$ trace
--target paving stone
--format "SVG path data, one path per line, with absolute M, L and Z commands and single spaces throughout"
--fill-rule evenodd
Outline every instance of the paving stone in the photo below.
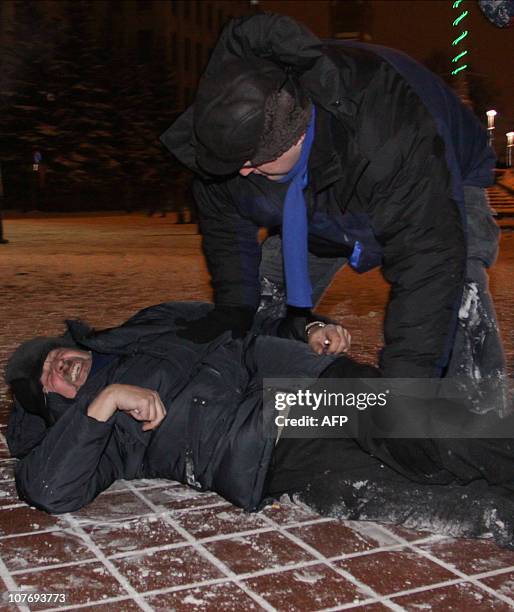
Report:
M 352 602 L 357 603 L 370 597 L 354 585 L 331 569 L 323 565 L 314 565 L 306 568 L 277 573 L 273 573 L 245 580 L 246 584 L 254 591 L 263 597 L 278 610 L 316 610 Z
M 41 511 L 32 508 L 25 505 L 13 508 L 0 508 L 0 536 L 5 535 L 11 535 L 44 530 L 58 525 L 58 518 Z
M 423 557 L 414 551 L 403 550 L 387 552 L 384 551 L 352 558 L 334 563 L 334 565 L 347 571 L 353 576 L 373 589 L 381 595 L 386 595 L 400 591 L 413 589 L 453 579 L 457 577 L 447 570 Z
M 198 491 L 189 487 L 182 485 L 167 487 L 161 487 L 156 489 L 144 490 L 143 495 L 154 504 L 167 508 L 178 510 L 205 506 L 220 503 L 227 503 L 221 497 L 214 493 Z
M 114 522 L 84 526 L 84 530 L 106 555 L 135 551 L 142 548 L 149 548 L 184 542 L 184 538 L 174 529 L 161 518 L 152 515 L 134 519 L 127 519 L 120 522 Z
M 264 520 L 257 513 L 249 514 L 236 507 L 227 504 L 226 506 L 214 508 L 202 509 L 194 509 L 187 513 L 175 516 L 175 520 L 192 535 L 199 539 L 215 536 L 221 534 L 229 534 L 243 531 L 261 529 L 268 526 Z
M 133 587 L 142 592 L 163 588 L 167 586 L 185 585 L 225 577 L 222 572 L 192 547 L 188 546 L 170 550 L 162 550 L 146 554 L 142 553 L 120 559 L 114 559 L 113 563 L 127 579 Z
M 326 557 L 332 557 L 341 555 L 369 550 L 377 547 L 377 542 L 364 536 L 345 524 L 334 519 L 333 521 L 317 523 L 288 529 L 288 531 L 308 544 L 317 550 Z
M 40 592 L 66 593 L 66 605 L 75 605 L 100 600 L 104 598 L 128 594 L 123 587 L 110 573 L 106 567 L 99 563 L 88 563 L 90 564 L 79 565 L 64 569 L 53 569 L 16 575 L 16 580 L 20 589 L 25 590 L 31 589 Z M 30 609 L 37 610 L 43 609 L 49 605 L 32 604 Z
M 247 536 L 242 536 L 225 539 L 205 544 L 205 547 L 233 571 L 238 574 L 254 572 L 265 569 L 278 568 L 307 561 L 314 561 L 313 556 L 281 534 L 274 531 Z
M 506 596 L 510 598 L 514 601 L 514 568 L 513 571 L 493 576 L 487 578 L 483 578 L 479 581 L 490 587 L 497 591 L 501 594 Z
M 440 542 L 423 544 L 419 545 L 419 548 L 428 552 L 432 555 L 469 575 L 486 572 L 511 566 L 514 566 L 514 551 L 505 549 L 500 549 L 491 541 L 471 539 L 450 539 Z
M 130 491 L 121 491 L 113 493 L 104 493 L 100 495 L 92 502 L 75 513 L 76 517 L 81 520 L 94 521 L 113 521 L 134 516 L 151 513 L 151 508 L 138 497 Z
M 57 564 L 73 562 L 90 558 L 94 558 L 94 553 L 90 551 L 84 541 L 76 534 L 70 531 L 58 530 L 39 534 L 33 534 L 10 538 L 6 538 L 1 541 L 2 559 L 10 571 L 28 569 L 41 566 L 49 566 Z
M 226 612 L 238 612 L 242 610 L 259 610 L 263 609 L 255 601 L 236 585 L 229 582 L 224 582 L 218 584 L 190 589 L 185 589 L 175 592 L 147 598 L 148 602 L 156 612 L 167 612 L 171 610 L 184 611 L 188 610 L 209 612 L 215 610 Z
M 455 585 L 443 587 L 438 589 L 429 589 L 419 593 L 404 596 L 392 599 L 393 602 L 398 604 L 409 611 L 428 610 L 436 612 L 443 612 L 454 611 L 456 612 L 476 610 L 482 612 L 488 611 L 503 612 L 512 612 L 512 606 L 501 601 L 494 596 L 480 589 L 469 583 L 464 582 Z
M 14 480 L 7 481 L 3 482 L 0 479 L 0 507 L 15 504 L 19 504 L 20 502 L 16 489 Z

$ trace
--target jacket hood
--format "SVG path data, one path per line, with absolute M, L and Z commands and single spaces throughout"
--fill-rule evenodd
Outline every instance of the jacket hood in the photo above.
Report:
M 349 97 L 344 85 L 345 73 L 352 69 L 351 62 L 346 62 L 342 54 L 338 54 L 337 59 L 332 55 L 330 48 L 304 26 L 286 16 L 266 14 L 232 20 L 224 29 L 217 43 L 203 77 L 214 79 L 219 78 L 224 66 L 236 59 L 265 59 L 277 65 L 281 70 L 289 73 L 297 79 L 303 92 L 317 105 L 334 114 L 340 115 L 347 120 L 355 113 L 356 105 Z M 195 108 L 193 104 L 160 136 L 161 142 L 178 160 L 203 178 L 215 178 L 200 167 L 197 158 L 199 143 L 195 135 L 194 124 Z

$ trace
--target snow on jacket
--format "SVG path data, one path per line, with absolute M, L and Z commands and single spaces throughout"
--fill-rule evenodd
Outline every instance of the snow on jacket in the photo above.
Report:
M 214 75 L 228 57 L 256 55 L 293 70 L 317 107 L 316 135 L 309 161 L 309 185 L 305 193 L 309 212 L 309 250 L 323 256 L 347 255 L 356 270 L 365 271 L 379 265 L 391 287 L 384 328 L 385 342 L 381 363 L 385 376 L 440 376 L 447 363 L 456 327 L 457 312 L 463 289 L 466 260 L 465 220 L 462 185 L 486 186 L 491 183 L 494 158 L 482 126 L 440 79 L 405 55 L 383 47 L 334 41 L 321 41 L 301 25 L 285 16 L 266 14 L 231 21 L 222 33 L 206 71 Z M 256 236 L 259 226 L 280 227 L 285 187 L 256 175 L 212 179 L 199 171 L 195 159 L 195 141 L 192 106 L 161 136 L 164 143 L 177 158 L 199 174 L 194 187 L 199 208 L 203 243 L 217 304 L 256 307 L 259 300 L 259 275 L 260 247 Z
M 265 413 L 262 382 L 264 377 L 308 378 L 317 376 L 334 360 L 329 357 L 318 357 L 306 344 L 275 337 L 250 335 L 244 341 L 231 339 L 228 333 L 212 342 L 202 345 L 183 340 L 174 333 L 182 320 L 191 320 L 206 314 L 212 305 L 197 303 L 169 303 L 144 309 L 120 327 L 97 332 L 78 322 L 68 322 L 69 331 L 81 348 L 117 356 L 107 365 L 89 377 L 73 401 L 49 393 L 50 408 L 58 421 L 47 429 L 42 418 L 26 412 L 16 403 L 9 422 L 7 440 L 12 454 L 21 458 L 16 467 L 16 484 L 19 495 L 30 504 L 48 512 L 59 513 L 77 510 L 91 501 L 117 479 L 166 478 L 188 484 L 198 489 L 216 491 L 231 502 L 248 510 L 255 510 L 261 500 L 264 483 L 275 442 L 272 429 L 264 426 Z M 87 407 L 101 390 L 112 383 L 137 385 L 158 391 L 167 411 L 165 419 L 155 431 L 142 432 L 141 423 L 119 410 L 106 423 L 87 416 Z

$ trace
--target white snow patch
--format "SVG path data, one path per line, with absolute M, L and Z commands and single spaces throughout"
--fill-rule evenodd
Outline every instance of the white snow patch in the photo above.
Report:
M 219 518 L 223 520 L 232 521 L 234 521 L 234 516 L 227 512 L 221 512 L 216 516 Z
M 376 523 L 369 521 L 370 522 L 358 521 L 346 521 L 352 530 L 357 533 L 366 540 L 372 539 L 380 546 L 389 546 L 397 543 L 397 540 L 391 535 L 387 533 Z
M 459 310 L 459 319 L 469 319 L 469 325 L 472 326 L 478 323 L 478 314 L 479 292 L 477 283 L 466 283 L 465 294 L 463 297 L 463 301 Z
M 311 584 L 315 584 L 320 580 L 324 580 L 324 575 L 312 571 L 304 570 L 302 571 L 295 571 L 293 574 L 294 579 L 300 582 Z
M 353 483 L 353 487 L 358 490 L 360 489 L 368 483 L 367 479 L 362 481 L 357 481 Z
M 193 595 L 189 595 L 182 601 L 186 604 L 197 605 L 201 605 L 205 603 L 205 601 L 204 600 L 195 598 Z
M 499 592 L 510 597 L 514 591 L 514 579 L 513 579 L 506 582 L 498 588 Z

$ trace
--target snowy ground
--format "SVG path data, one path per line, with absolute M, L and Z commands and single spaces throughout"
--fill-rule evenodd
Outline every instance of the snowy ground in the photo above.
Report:
M 151 304 L 169 300 L 209 300 L 211 296 L 207 272 L 200 248 L 200 239 L 194 226 L 174 225 L 171 217 L 161 218 L 135 214 L 111 216 L 107 215 L 63 216 L 7 219 L 4 223 L 4 234 L 10 241 L 9 245 L 1 246 L 0 289 L 4 298 L 2 319 L 7 322 L 5 331 L 12 330 L 8 342 L 14 345 L 23 335 L 59 331 L 63 317 L 81 317 L 98 326 L 117 324 L 137 309 Z M 377 269 L 362 276 L 346 268 L 338 274 L 319 307 L 320 312 L 340 320 L 351 330 L 353 338 L 352 354 L 371 363 L 376 361 L 377 352 L 382 343 L 381 330 L 388 288 Z M 490 274 L 491 290 L 495 300 L 501 330 L 510 364 L 514 359 L 514 232 L 503 231 L 499 258 Z M 20 311 L 30 315 L 30 328 L 18 319 Z
M 27 507 L 17 498 L 13 481 L 13 463 L 1 441 L 9 405 L 5 385 L 0 382 L 0 592 L 24 586 L 52 592 L 66 591 L 70 607 L 96 602 L 98 609 L 190 610 L 310 610 L 350 608 L 362 611 L 371 609 L 510 610 L 514 608 L 514 552 L 498 549 L 492 542 L 459 540 L 365 522 L 357 523 L 320 517 L 305 509 L 282 503 L 255 515 L 245 515 L 214 494 L 202 494 L 168 481 L 121 481 L 80 512 L 54 517 Z M 83 318 L 98 327 L 117 325 L 139 308 L 166 300 L 210 299 L 209 280 L 194 227 L 173 225 L 171 219 L 134 214 L 9 218 L 4 223 L 4 233 L 11 243 L 0 246 L 0 372 L 13 348 L 22 340 L 38 334 L 59 334 L 64 318 Z M 373 364 L 381 343 L 381 325 L 388 288 L 377 271 L 362 276 L 345 269 L 336 277 L 319 310 L 343 321 L 353 334 L 353 355 Z M 510 365 L 514 356 L 514 233 L 504 231 L 499 261 L 491 273 L 491 283 Z

